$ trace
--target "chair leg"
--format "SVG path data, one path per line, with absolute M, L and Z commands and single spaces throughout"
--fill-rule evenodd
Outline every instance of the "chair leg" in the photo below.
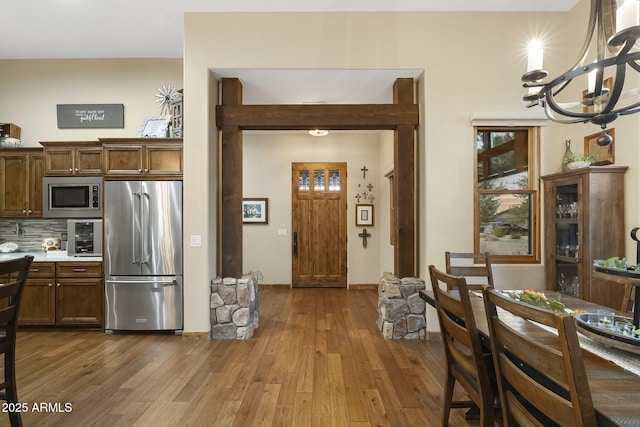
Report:
M 17 404 L 18 400 L 15 370 L 15 358 L 13 352 L 9 351 L 5 355 L 5 381 L 8 381 L 8 386 L 6 390 L 6 401 L 9 403 L 13 403 Z M 9 416 L 11 427 L 22 427 L 23 425 L 20 411 L 9 411 Z
M 454 386 L 455 386 L 455 379 L 447 369 L 447 373 L 445 381 L 445 386 L 444 403 L 442 415 L 442 426 L 448 426 L 448 422 L 450 414 L 450 411 L 452 407 Z

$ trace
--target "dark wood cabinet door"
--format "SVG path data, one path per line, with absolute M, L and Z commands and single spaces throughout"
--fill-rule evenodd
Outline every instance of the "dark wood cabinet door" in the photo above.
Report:
M 73 148 L 64 147 L 62 148 L 45 148 L 45 174 L 48 176 L 69 176 L 73 175 L 73 160 L 74 152 Z
M 75 150 L 74 167 L 74 174 L 85 176 L 100 176 L 102 173 L 102 147 L 96 148 L 78 148 Z
M 52 276 L 51 278 L 32 278 L 28 279 L 24 292 L 19 315 L 19 325 L 55 325 L 55 280 Z
M 76 279 L 58 278 L 56 285 L 56 323 L 60 325 L 92 325 L 101 326 L 103 317 L 103 290 L 101 278 L 82 278 Z

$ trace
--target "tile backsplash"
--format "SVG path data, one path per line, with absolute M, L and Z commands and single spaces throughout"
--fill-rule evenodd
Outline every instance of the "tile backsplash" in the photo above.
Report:
M 14 242 L 19 245 L 19 251 L 27 252 L 40 251 L 42 240 L 47 237 L 62 238 L 62 234 L 67 234 L 67 220 L 0 220 L 0 243 L 10 242 Z

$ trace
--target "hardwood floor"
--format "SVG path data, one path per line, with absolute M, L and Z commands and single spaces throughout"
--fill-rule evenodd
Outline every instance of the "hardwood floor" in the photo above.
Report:
M 221 340 L 160 334 L 124 334 L 106 335 L 100 332 L 19 330 L 17 368 L 19 397 L 26 408 L 23 418 L 25 426 L 258 426 L 438 426 L 441 411 L 444 354 L 438 337 L 427 340 L 385 340 L 376 327 L 377 290 L 295 289 L 262 286 L 260 290 L 259 327 L 249 341 Z M 461 410 L 453 410 L 450 426 L 467 426 Z M 0 414 L 0 425 L 8 425 L 7 414 Z

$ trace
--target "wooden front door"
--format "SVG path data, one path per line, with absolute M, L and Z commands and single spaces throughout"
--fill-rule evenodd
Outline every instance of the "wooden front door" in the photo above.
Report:
M 293 287 L 346 287 L 347 282 L 346 223 L 347 204 L 346 199 L 346 163 L 292 163 L 292 224 L 293 238 L 292 283 Z

